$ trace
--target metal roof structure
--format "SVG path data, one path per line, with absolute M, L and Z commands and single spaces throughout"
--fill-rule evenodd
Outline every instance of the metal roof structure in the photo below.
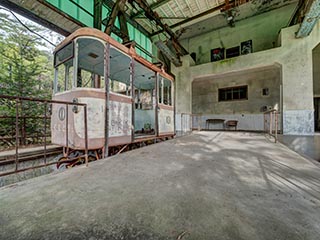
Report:
M 293 20 L 288 25 L 302 22 L 310 9 L 315 9 L 308 18 L 314 20 L 312 24 L 319 18 L 312 16 L 319 13 L 317 6 L 318 0 L 30 0 L 26 1 L 16 0 L 0 0 L 0 4 L 66 36 L 81 27 L 85 26 L 99 28 L 103 31 L 106 27 L 100 23 L 105 23 L 112 11 L 114 5 L 120 2 L 125 3 L 124 13 L 128 28 L 129 38 L 135 41 L 150 54 L 152 50 L 151 40 L 172 40 L 171 46 L 179 45 L 179 40 L 195 36 L 227 26 L 236 26 L 237 22 L 244 19 L 291 4 L 295 4 L 296 11 L 290 16 L 286 17 Z M 305 29 L 304 36 L 308 35 L 308 32 L 312 31 L 311 23 L 306 18 L 304 28 Z M 113 37 L 120 41 L 122 35 L 113 31 Z M 118 19 L 115 22 L 115 26 L 119 28 L 120 26 Z M 148 58 L 148 53 L 140 52 L 144 57 Z M 187 51 L 180 51 L 180 55 L 184 55 Z M 96 6 L 100 6 L 100 10 L 98 12 Z M 311 5 L 316 7 L 311 8 Z

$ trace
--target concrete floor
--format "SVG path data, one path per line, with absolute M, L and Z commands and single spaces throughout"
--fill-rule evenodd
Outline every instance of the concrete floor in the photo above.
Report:
M 90 164 L 88 168 L 82 166 L 62 172 L 43 176 L 13 185 L 0 188 L 0 239 L 91 239 L 185 239 L 254 240 L 267 239 L 274 240 L 319 239 L 320 233 L 320 168 L 310 160 L 304 158 L 281 144 L 275 144 L 261 135 L 253 133 L 227 132 L 200 132 L 188 136 L 142 148 Z

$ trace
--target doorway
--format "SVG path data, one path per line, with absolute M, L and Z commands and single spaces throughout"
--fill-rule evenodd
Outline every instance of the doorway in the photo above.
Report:
M 318 98 L 314 98 L 314 107 L 315 113 L 314 111 L 315 126 L 315 130 L 316 132 L 320 132 L 320 97 Z

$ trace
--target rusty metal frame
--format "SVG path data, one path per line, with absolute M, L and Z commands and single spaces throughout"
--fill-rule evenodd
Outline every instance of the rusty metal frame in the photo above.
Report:
M 202 114 L 183 113 L 180 114 L 181 127 L 181 131 L 182 133 L 186 133 L 187 131 L 184 130 L 183 125 L 184 127 L 183 120 L 184 116 L 189 116 L 189 130 L 191 131 L 195 130 L 200 131 L 202 130 Z M 197 119 L 198 127 L 196 128 L 194 128 L 194 120 L 195 116 Z
M 88 137 L 87 114 L 87 104 L 83 103 L 79 103 L 63 101 L 53 100 L 49 100 L 36 98 L 22 97 L 16 96 L 0 95 L 0 99 L 6 99 L 11 100 L 16 102 L 16 111 L 15 124 L 16 130 L 15 137 L 16 143 L 15 150 L 15 170 L 7 172 L 0 173 L 0 177 L 3 176 L 12 174 L 33 169 L 44 167 L 58 163 L 59 162 L 54 162 L 48 163 L 46 162 L 47 148 L 47 144 L 45 140 L 44 145 L 44 149 L 45 163 L 39 165 L 21 169 L 19 169 L 19 112 L 19 104 L 23 101 L 28 101 L 33 102 L 44 103 L 45 105 L 50 104 L 63 104 L 67 106 L 66 108 L 67 110 L 69 105 L 74 106 L 74 105 L 78 106 L 82 106 L 84 109 L 84 116 L 85 146 L 85 155 L 83 156 L 85 159 L 87 167 L 88 165 Z M 66 132 L 66 139 L 68 144 L 68 132 Z M 66 120 L 66 131 L 68 128 L 68 121 Z M 68 111 L 66 111 L 66 119 L 68 118 Z M 46 123 L 46 111 L 44 120 Z M 46 131 L 47 124 L 45 124 L 45 133 Z M 47 107 L 44 108 L 47 110 Z
M 279 114 L 278 110 L 274 109 L 264 112 L 264 132 L 269 135 L 275 139 L 275 143 L 277 143 L 278 139 L 278 128 L 279 118 Z M 269 122 L 268 120 L 269 118 Z

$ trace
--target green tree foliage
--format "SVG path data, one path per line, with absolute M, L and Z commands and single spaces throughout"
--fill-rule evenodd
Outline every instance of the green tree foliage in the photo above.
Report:
M 48 30 L 38 25 L 28 22 L 24 26 L 16 19 L 10 15 L 0 12 L 0 95 L 16 96 L 47 99 L 51 99 L 53 71 L 52 62 L 52 53 L 53 47 L 45 43 L 40 37 L 32 32 L 36 32 L 42 36 L 50 37 L 52 33 Z M 26 136 L 31 134 L 41 135 L 43 123 L 42 117 L 44 116 L 44 104 L 24 101 L 18 104 L 20 120 L 19 123 L 19 136 L 25 136 L 20 139 L 20 143 L 26 144 Z M 16 103 L 15 101 L 7 100 L 0 98 L 0 138 L 2 137 L 2 143 L 10 141 L 10 137 L 15 135 L 15 129 Z M 6 145 L 12 145 L 10 142 Z
M 0 30 L 1 34 L 0 43 L 0 82 L 1 86 L 0 90 L 0 94 L 15 96 L 28 96 L 45 98 L 49 98 L 51 94 L 51 77 L 53 76 L 52 71 L 51 54 L 47 51 L 39 49 L 46 47 L 42 39 L 30 32 L 15 19 L 4 13 L 0 13 Z M 43 35 L 47 30 L 38 26 L 26 23 L 27 27 Z

